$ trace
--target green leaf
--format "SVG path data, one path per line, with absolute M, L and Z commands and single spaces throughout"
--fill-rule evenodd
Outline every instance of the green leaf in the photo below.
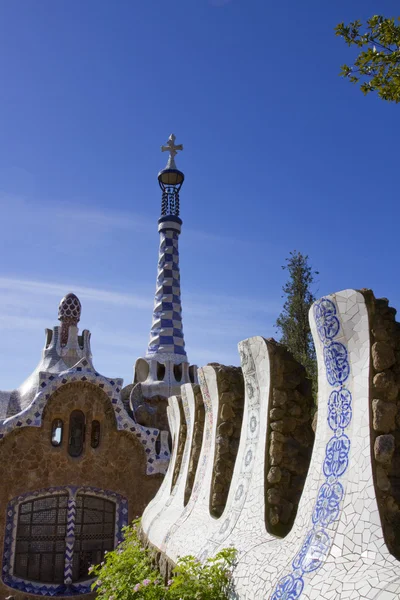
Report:
M 348 46 L 354 45 L 361 50 L 355 59 L 353 67 L 346 65 L 341 66 L 340 76 L 347 78 L 352 83 L 359 83 L 361 91 L 365 94 L 376 91 L 381 99 L 391 102 L 400 102 L 400 23 L 400 17 L 394 18 L 386 18 L 381 15 L 373 15 L 366 23 L 362 32 L 363 25 L 359 19 L 347 25 L 340 23 L 335 27 L 335 35 L 342 37 Z

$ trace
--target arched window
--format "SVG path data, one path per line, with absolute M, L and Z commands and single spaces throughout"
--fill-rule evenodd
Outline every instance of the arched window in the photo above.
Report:
M 189 378 L 191 383 L 196 383 L 196 372 L 197 370 L 195 365 L 191 365 L 190 367 L 189 365 Z
M 85 433 L 85 416 L 83 412 L 79 410 L 75 410 L 70 414 L 69 433 L 69 440 L 68 451 L 70 456 L 77 457 L 82 453 L 83 449 Z
M 145 382 L 149 374 L 149 370 L 150 368 L 149 363 L 144 359 L 140 358 L 136 361 L 135 368 L 135 372 L 134 383 L 138 383 L 138 382 L 142 383 Z
M 51 441 L 52 445 L 56 447 L 61 445 L 63 436 L 63 421 L 60 419 L 55 419 L 52 424 L 51 439 Z
M 180 382 L 182 378 L 182 364 L 175 364 L 173 368 L 175 380 L 178 382 Z
M 104 558 L 105 553 L 113 550 L 115 546 L 122 538 L 122 529 L 127 523 L 127 500 L 113 492 L 101 491 L 90 488 L 67 487 L 58 489 L 41 490 L 14 498 L 8 505 L 7 512 L 11 529 L 7 528 L 4 550 L 5 565 L 3 580 L 5 584 L 13 588 L 21 589 L 21 578 L 27 584 L 37 584 L 38 595 L 55 596 L 72 596 L 89 593 L 92 578 L 89 569 L 91 565 L 100 563 Z M 65 583 L 70 587 L 65 595 L 65 587 L 58 589 L 57 585 Z M 68 562 L 68 575 L 65 574 L 65 567 Z
M 165 376 L 166 368 L 164 364 L 162 363 L 157 362 L 157 378 L 159 381 L 163 381 Z
M 91 430 L 91 446 L 92 448 L 96 448 L 99 446 L 100 442 L 100 423 L 97 419 L 92 421 Z

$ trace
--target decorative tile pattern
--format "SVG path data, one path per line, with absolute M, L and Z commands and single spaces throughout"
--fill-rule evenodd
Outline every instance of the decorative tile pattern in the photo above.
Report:
M 349 426 L 351 418 L 351 393 L 343 386 L 350 374 L 350 366 L 346 347 L 343 343 L 332 341 L 339 335 L 340 327 L 335 304 L 329 298 L 323 298 L 314 305 L 314 316 L 319 337 L 324 347 L 323 351 L 327 380 L 330 386 L 337 386 L 328 399 L 328 423 L 334 433 L 326 445 L 325 456 L 322 469 L 326 479 L 320 488 L 312 517 L 312 528 L 307 534 L 299 551 L 292 562 L 292 573 L 279 581 L 270 600 L 279 600 L 285 596 L 294 600 L 300 598 L 304 585 L 304 575 L 320 568 L 327 556 L 332 543 L 332 525 L 338 518 L 343 492 L 343 487 L 339 480 L 344 474 L 348 466 L 350 447 L 350 439 L 343 432 Z M 330 532 L 325 528 L 330 524 Z
M 147 474 L 165 473 L 168 466 L 170 455 L 166 448 L 163 452 L 163 456 L 157 455 L 155 445 L 159 433 L 158 429 L 149 428 L 139 425 L 130 418 L 123 405 L 120 396 L 122 384 L 122 379 L 107 379 L 94 370 L 86 359 L 82 360 L 69 370 L 56 374 L 45 372 L 40 372 L 38 391 L 31 404 L 20 413 L 0 423 L 0 440 L 14 429 L 28 426 L 35 427 L 40 427 L 42 422 L 42 415 L 44 408 L 52 393 L 66 384 L 74 382 L 89 382 L 100 388 L 110 399 L 114 412 L 117 424 L 117 429 L 129 432 L 137 438 L 143 446 L 147 461 Z
M 286 600 L 397 600 L 400 594 L 400 563 L 389 553 L 384 540 L 375 491 L 371 462 L 370 433 L 370 336 L 368 312 L 363 295 L 353 290 L 346 290 L 318 301 L 310 317 L 317 353 L 319 369 L 319 398 L 318 423 L 312 459 L 292 530 L 283 540 L 270 535 L 265 528 L 265 451 L 271 380 L 275 375 L 269 372 L 268 342 L 260 338 L 252 338 L 241 344 L 242 366 L 246 384 L 245 410 L 239 449 L 225 510 L 220 519 L 214 519 L 209 512 L 211 481 L 210 471 L 213 460 L 213 448 L 219 399 L 210 365 L 199 372 L 204 401 L 209 407 L 205 425 L 208 440 L 202 447 L 195 484 L 196 494 L 192 495 L 185 509 L 175 510 L 175 520 L 171 525 L 172 514 L 168 515 L 168 537 L 164 540 L 166 553 L 173 561 L 180 555 L 192 553 L 202 559 L 231 544 L 238 549 L 238 562 L 234 575 L 238 598 Z M 153 532 L 164 529 L 163 503 L 168 501 L 170 492 L 166 489 L 156 508 L 158 515 L 150 531 L 146 525 L 146 514 L 152 512 L 152 502 L 143 515 L 144 530 L 152 541 Z
M 90 593 L 93 579 L 72 584 L 72 560 L 74 532 L 75 500 L 77 493 L 87 493 L 114 501 L 116 506 L 115 521 L 115 546 L 123 539 L 122 528 L 128 524 L 128 504 L 126 498 L 114 492 L 97 488 L 65 486 L 43 489 L 16 497 L 9 504 L 7 508 L 6 534 L 5 538 L 2 571 L 2 578 L 5 584 L 14 589 L 27 593 L 43 596 L 73 596 Z M 30 582 L 17 577 L 13 573 L 16 533 L 19 506 L 21 502 L 47 495 L 54 495 L 57 494 L 69 494 L 68 507 L 66 551 L 66 558 L 63 584 L 45 584 L 38 582 Z
M 67 512 L 67 532 L 65 554 L 64 581 L 65 585 L 71 585 L 72 583 L 73 554 L 75 541 L 75 528 L 76 506 L 76 491 L 71 489 L 69 499 L 68 497 Z
M 156 291 L 150 340 L 147 353 L 147 358 L 155 358 L 159 355 L 168 355 L 168 359 L 176 363 L 187 362 L 183 332 L 179 264 L 178 231 L 171 229 L 163 229 L 160 233 L 160 242 Z

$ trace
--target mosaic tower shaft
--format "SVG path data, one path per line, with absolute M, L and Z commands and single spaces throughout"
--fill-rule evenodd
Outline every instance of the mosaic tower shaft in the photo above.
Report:
M 182 221 L 177 215 L 169 215 L 160 217 L 158 224 L 160 240 L 157 281 L 152 325 L 150 335 L 150 339 L 146 356 L 153 359 L 158 357 L 162 360 L 167 359 L 176 364 L 187 362 L 183 331 L 180 280 L 178 242 Z

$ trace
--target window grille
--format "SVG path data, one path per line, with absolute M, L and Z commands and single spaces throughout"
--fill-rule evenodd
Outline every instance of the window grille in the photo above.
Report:
M 67 520 L 67 509 L 68 495 L 57 495 L 43 497 L 22 503 L 19 508 L 16 539 L 14 572 L 17 576 L 32 581 L 51 583 L 63 583 L 65 556 L 65 543 Z
M 62 495 L 46 496 L 25 502 L 19 505 L 15 553 L 14 572 L 17 577 L 34 582 L 51 583 L 63 583 L 66 548 L 68 494 Z M 68 536 L 73 534 L 75 539 L 72 568 L 72 581 L 76 582 L 89 579 L 89 566 L 102 562 L 106 551 L 114 550 L 116 506 L 114 502 L 101 497 L 81 493 L 77 495 L 74 518 L 68 524 Z
M 115 503 L 106 499 L 90 495 L 78 494 L 76 501 L 75 540 L 73 563 L 73 581 L 78 581 L 87 578 L 90 565 L 100 563 L 103 559 L 106 551 L 114 550 L 115 521 Z
M 122 540 L 122 531 L 128 520 L 128 503 L 126 498 L 114 492 L 90 487 L 63 486 L 63 487 L 43 489 L 27 493 L 23 496 L 18 496 L 8 502 L 6 514 L 6 535 L 4 539 L 2 579 L 5 585 L 21 592 L 38 596 L 48 596 L 63 597 L 90 594 L 94 575 L 89 574 L 89 565 L 103 561 L 105 552 L 113 550 L 116 543 Z

